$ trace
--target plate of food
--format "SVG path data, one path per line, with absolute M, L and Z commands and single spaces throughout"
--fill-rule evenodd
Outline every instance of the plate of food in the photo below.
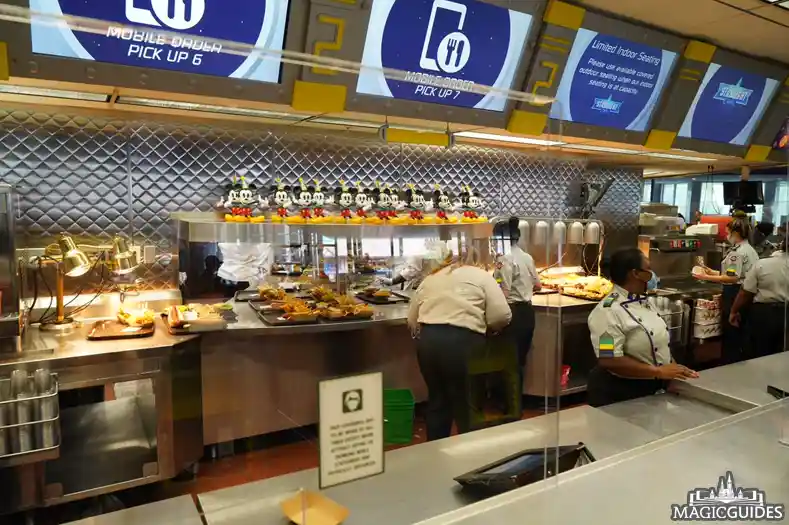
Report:
M 584 277 L 574 281 L 571 285 L 562 287 L 562 294 L 573 297 L 593 301 L 600 301 L 613 290 L 613 283 L 605 278 L 595 276 L 591 277 Z
M 258 288 L 259 298 L 262 300 L 272 301 L 283 300 L 288 296 L 286 290 L 278 286 L 263 285 Z
M 330 321 L 345 321 L 368 320 L 374 316 L 374 310 L 369 305 L 360 303 L 350 304 L 345 304 L 325 307 L 319 309 L 318 312 L 321 318 Z
M 126 309 L 122 307 L 118 310 L 116 319 L 98 321 L 93 324 L 87 336 L 88 340 L 98 341 L 99 340 L 110 340 L 145 337 L 152 336 L 155 330 L 155 314 L 152 310 L 144 309 Z
M 371 304 L 380 305 L 395 304 L 403 302 L 408 302 L 408 298 L 395 293 L 386 288 L 367 287 L 363 291 L 356 294 L 356 297 L 367 303 Z
M 227 328 L 227 323 L 226 316 L 235 315 L 232 309 L 232 305 L 222 303 L 218 305 L 195 304 L 171 306 L 166 310 L 167 322 L 169 328 L 171 332 L 183 333 L 190 333 L 212 331 L 220 331 Z

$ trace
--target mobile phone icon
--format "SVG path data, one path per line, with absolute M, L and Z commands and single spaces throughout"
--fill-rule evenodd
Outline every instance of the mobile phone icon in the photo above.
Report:
M 454 52 L 457 58 L 458 50 L 458 39 L 453 39 L 450 43 L 445 35 L 439 46 L 439 51 L 431 54 L 430 50 L 437 13 L 441 10 L 459 14 L 457 23 L 452 34 L 458 35 L 463 29 L 465 22 L 467 11 L 467 6 L 451 0 L 434 0 L 428 26 L 425 37 L 420 62 L 420 68 L 437 72 L 442 70 L 439 66 L 436 57 L 439 54 L 442 47 L 451 46 L 450 52 Z M 460 43 L 460 58 L 464 55 L 462 48 L 464 44 L 468 47 L 468 39 L 463 36 L 464 43 Z M 461 60 L 456 58 L 456 64 Z M 465 55 L 469 53 L 467 48 Z

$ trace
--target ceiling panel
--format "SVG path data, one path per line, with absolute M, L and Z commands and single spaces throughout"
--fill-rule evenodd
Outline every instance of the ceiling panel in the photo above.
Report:
M 661 28 L 687 36 L 711 42 L 725 48 L 755 56 L 768 58 L 789 64 L 789 11 L 775 6 L 766 5 L 757 0 L 581 0 L 577 3 L 587 7 L 608 12 L 643 23 Z

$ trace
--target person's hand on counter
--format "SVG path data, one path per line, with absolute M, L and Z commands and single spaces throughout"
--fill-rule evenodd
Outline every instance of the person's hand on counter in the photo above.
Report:
M 676 379 L 680 380 L 693 379 L 700 377 L 698 373 L 684 366 L 677 363 L 672 363 L 658 367 L 657 374 L 658 379 L 667 381 Z

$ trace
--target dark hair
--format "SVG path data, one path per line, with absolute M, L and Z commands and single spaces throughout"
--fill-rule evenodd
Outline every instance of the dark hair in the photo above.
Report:
M 613 254 L 607 266 L 607 273 L 611 281 L 621 286 L 625 284 L 631 271 L 642 269 L 642 263 L 644 256 L 642 252 L 637 248 L 628 248 L 619 250 Z
M 773 223 L 769 222 L 761 222 L 756 225 L 755 229 L 761 233 L 766 237 L 771 236 L 774 231 L 775 227 Z
M 752 227 L 746 218 L 739 217 L 734 219 L 728 223 L 727 228 L 730 232 L 739 234 L 741 238 L 746 240 L 750 239 Z
M 512 244 L 516 244 L 520 240 L 521 234 L 519 227 L 520 221 L 517 217 L 511 216 L 508 221 L 509 236 Z

